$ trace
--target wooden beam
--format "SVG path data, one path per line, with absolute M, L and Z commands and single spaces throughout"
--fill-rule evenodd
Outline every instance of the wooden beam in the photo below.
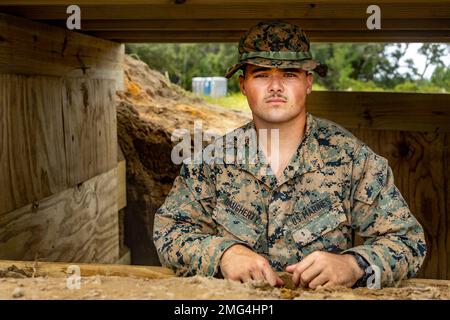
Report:
M 79 263 L 75 264 L 80 268 L 80 277 L 101 276 L 107 276 L 130 277 L 149 279 L 161 279 L 174 277 L 176 275 L 169 269 L 164 267 L 152 266 L 137 266 L 106 264 L 94 264 Z M 0 269 L 7 270 L 16 270 L 16 273 L 22 273 L 25 277 L 30 277 L 34 276 L 39 277 L 64 278 L 72 274 L 68 268 L 74 264 L 55 262 L 40 262 L 26 261 L 0 260 Z
M 310 112 L 316 116 L 334 120 L 338 123 L 347 128 L 355 128 L 377 130 L 393 130 L 439 132 L 450 132 L 450 94 L 401 93 L 373 92 L 344 92 L 322 91 L 314 91 L 307 101 L 307 107 Z
M 307 31 L 308 38 L 313 42 L 431 42 L 450 42 L 450 33 L 444 30 L 430 31 L 393 31 L 375 30 L 373 31 Z M 178 31 L 101 31 L 90 33 L 98 37 L 108 39 L 119 42 L 137 43 L 150 42 L 179 42 L 183 43 L 196 42 L 238 42 L 244 31 L 188 31 L 184 32 Z
M 178 31 L 182 32 L 191 31 L 239 31 L 243 33 L 249 29 L 250 27 L 259 23 L 263 19 L 235 19 L 231 24 L 229 20 L 221 19 L 203 19 L 201 20 L 189 19 L 178 20 L 162 19 L 160 20 L 87 20 L 82 22 L 82 31 L 86 32 L 101 31 Z M 299 25 L 306 31 L 321 31 L 325 30 L 330 31 L 336 30 L 349 31 L 367 31 L 367 28 L 365 19 L 286 19 L 285 21 Z M 410 20 L 404 19 L 382 19 L 382 29 L 385 31 L 392 31 L 397 30 L 401 31 L 414 30 L 422 31 L 429 30 L 450 30 L 450 19 L 415 19 L 413 24 Z M 65 27 L 67 21 L 57 20 L 38 20 L 43 23 Z
M 115 263 L 119 257 L 119 238 L 117 204 L 117 168 L 82 183 L 75 187 L 66 190 L 8 213 L 0 214 L 0 259 L 25 260 L 36 260 L 74 262 L 84 262 Z
M 177 4 L 175 0 L 114 0 L 114 5 L 163 5 L 172 4 L 176 5 L 199 4 L 220 5 L 222 2 L 215 0 L 187 0 L 183 3 Z M 68 0 L 3 0 L 2 5 L 14 6 L 15 5 L 68 5 Z M 276 3 L 291 4 L 326 4 L 339 2 L 340 1 L 326 0 L 280 0 Z M 111 5 L 111 0 L 77 0 L 75 4 L 82 6 L 103 5 L 107 6 Z M 269 4 L 273 3 L 273 0 L 227 0 L 226 3 L 235 4 Z M 376 4 L 397 3 L 425 3 L 428 1 L 420 0 L 377 0 Z M 370 5 L 374 3 L 373 0 L 346 0 L 345 3 L 354 3 Z M 435 2 L 448 3 L 448 0 L 434 1 Z
M 0 13 L 0 73 L 7 73 L 51 75 L 67 77 L 86 77 L 104 79 L 111 79 L 117 81 L 117 88 L 123 88 L 123 72 L 122 67 L 124 51 L 123 45 L 109 41 L 74 32 L 61 28 L 19 18 Z
M 82 277 L 97 276 L 108 276 L 131 277 L 147 279 L 163 279 L 176 277 L 173 271 L 165 267 L 153 266 L 134 266 L 106 264 L 88 264 L 78 263 Z M 65 278 L 71 274 L 68 268 L 74 264 L 51 262 L 17 261 L 11 260 L 0 260 L 0 269 L 12 271 L 27 277 L 38 277 Z M 440 286 L 450 287 L 450 280 L 422 279 L 418 278 L 402 280 L 402 285 Z M 280 272 L 279 276 L 286 275 L 286 272 Z
M 140 5 L 90 5 L 82 8 L 82 20 L 94 20 L 111 19 L 115 20 L 130 19 L 254 19 L 300 19 L 304 18 L 313 19 L 367 19 L 367 3 L 356 2 L 350 3 L 337 3 L 332 1 L 325 3 L 303 3 L 286 5 L 285 3 L 265 3 L 241 4 L 224 2 L 220 4 L 191 4 L 187 1 L 184 5 L 168 4 Z M 413 19 L 431 19 L 442 18 L 446 19 L 450 17 L 450 7 L 448 2 L 428 2 L 412 3 L 404 2 L 402 3 L 384 3 L 380 5 L 383 19 L 410 19 L 413 23 Z M 0 6 L 0 12 L 3 12 L 34 20 L 67 20 L 66 5 L 45 6 L 32 5 L 28 6 Z

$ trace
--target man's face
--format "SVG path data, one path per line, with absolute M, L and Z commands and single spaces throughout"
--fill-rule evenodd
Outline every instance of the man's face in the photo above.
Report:
M 312 87 L 313 79 L 313 75 L 307 75 L 305 71 L 297 68 L 289 69 L 282 69 L 258 66 L 247 64 L 244 75 L 239 77 L 241 91 L 247 98 L 253 116 L 267 123 L 281 123 L 289 121 L 293 119 L 306 111 L 305 106 L 306 96 Z

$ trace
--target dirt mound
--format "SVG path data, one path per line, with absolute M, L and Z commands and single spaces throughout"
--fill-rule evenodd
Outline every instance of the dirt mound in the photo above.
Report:
M 127 162 L 127 206 L 125 210 L 125 243 L 131 250 L 132 264 L 139 264 L 158 265 L 159 263 L 151 237 L 154 213 L 162 204 L 172 185 L 174 179 L 179 171 L 179 166 L 173 164 L 170 157 L 172 147 L 177 143 L 171 141 L 171 135 L 175 129 L 187 129 L 193 134 L 194 121 L 201 120 L 204 130 L 212 129 L 218 133 L 223 134 L 242 125 L 250 120 L 250 114 L 238 111 L 225 109 L 218 106 L 208 104 L 203 100 L 173 84 L 162 74 L 149 68 L 145 63 L 126 55 L 124 68 L 125 72 L 125 92 L 118 92 L 117 107 L 118 140 Z

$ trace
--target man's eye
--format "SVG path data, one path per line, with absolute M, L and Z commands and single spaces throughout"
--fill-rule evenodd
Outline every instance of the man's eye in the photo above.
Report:
M 285 76 L 288 77 L 295 77 L 298 76 L 294 73 L 285 73 Z
M 259 78 L 263 77 L 267 77 L 267 75 L 263 74 L 258 74 L 253 77 Z

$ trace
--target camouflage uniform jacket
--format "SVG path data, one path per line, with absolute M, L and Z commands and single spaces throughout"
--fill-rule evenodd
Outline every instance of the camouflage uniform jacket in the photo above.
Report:
M 413 276 L 419 269 L 426 253 L 426 247 L 423 230 L 395 185 L 392 171 L 386 159 L 376 154 L 366 145 L 340 126 L 330 121 L 314 117 L 308 113 L 305 134 L 296 152 L 279 180 L 273 175 L 261 174 L 263 167 L 269 165 L 258 162 L 254 164 L 183 164 L 180 173 L 164 203 L 155 215 L 153 238 L 162 264 L 172 268 L 180 275 L 200 274 L 213 277 L 220 274 L 219 266 L 222 253 L 233 244 L 240 243 L 249 247 L 266 258 L 276 271 L 282 271 L 288 265 L 298 262 L 311 252 L 318 250 L 345 253 L 351 250 L 363 257 L 369 264 L 378 266 L 381 271 L 381 285 L 386 286 L 394 285 L 400 279 Z M 353 247 L 354 232 L 358 233 L 364 241 L 363 245 Z M 254 128 L 253 121 L 240 128 Z

